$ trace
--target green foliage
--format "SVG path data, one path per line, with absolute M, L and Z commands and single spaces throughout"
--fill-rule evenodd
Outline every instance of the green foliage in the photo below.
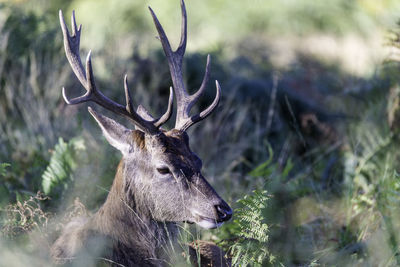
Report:
M 272 148 L 268 143 L 268 150 L 269 158 L 263 163 L 258 166 L 249 173 L 249 175 L 256 177 L 268 177 L 276 170 L 270 166 L 273 159 L 273 152 Z
M 267 261 L 272 264 L 275 259 L 269 252 L 268 247 L 268 236 L 269 230 L 264 213 L 269 197 L 266 190 L 254 190 L 251 195 L 247 195 L 242 199 L 238 201 L 240 207 L 235 210 L 235 219 L 233 223 L 236 224 L 237 230 L 237 238 L 231 247 L 229 252 L 233 255 L 232 259 L 232 263 L 241 266 L 262 266 Z
M 85 150 L 84 142 L 82 138 L 76 138 L 72 139 L 67 143 L 60 137 L 58 143 L 55 147 L 49 164 L 42 176 L 42 186 L 43 190 L 46 195 L 54 196 L 58 196 L 64 192 L 68 187 L 71 181 L 73 181 L 73 172 L 77 165 L 77 158 L 79 153 L 83 150 Z
M 367 244 L 367 259 L 372 263 L 385 262 L 389 265 L 396 265 L 400 264 L 400 259 L 398 258 L 400 241 L 398 233 L 400 230 L 400 225 L 398 221 L 400 198 L 400 182 L 397 163 L 400 158 L 400 154 L 397 148 L 400 144 L 398 139 L 392 132 L 388 130 L 387 126 L 370 128 L 368 122 L 363 122 L 356 125 L 352 129 L 352 135 L 357 137 L 357 144 L 352 144 L 352 149 L 345 154 L 344 159 L 346 168 L 345 177 L 345 188 L 347 191 L 348 202 L 347 219 L 347 226 L 356 236 L 357 242 Z M 369 119 L 373 117 L 379 118 L 380 114 L 379 110 L 371 108 L 365 116 Z M 378 244 L 375 238 L 383 232 L 386 238 L 382 238 Z M 378 248 L 385 248 L 385 253 L 378 252 Z M 381 122 L 376 123 L 378 126 Z
M 8 196 L 9 192 L 4 182 L 3 182 L 1 183 L 0 184 L 0 207 L 7 205 L 9 200 L 8 197 L 6 197 L 4 196 Z M 0 163 L 0 180 L 4 180 L 8 172 L 7 167 L 8 167 L 12 166 L 8 163 Z
M 10 166 L 12 166 L 8 163 L 0 163 L 0 176 L 5 176 L 7 172 L 6 168 Z
M 10 1 L 0 4 L 0 85 L 1 89 L 0 98 L 0 162 L 11 161 L 13 165 L 0 183 L 0 204 L 26 200 L 28 195 L 32 196 L 41 188 L 41 175 L 48 164 L 49 156 L 48 150 L 55 144 L 60 133 L 69 137 L 76 128 L 71 125 L 75 120 L 66 119 L 60 120 L 60 89 L 69 78 L 64 65 L 65 57 L 62 53 L 62 41 L 56 21 L 57 12 L 47 13 L 48 9 L 43 2 L 34 0 L 13 5 Z
M 375 1 L 317 0 L 264 1 L 260 0 L 228 2 L 224 0 L 187 2 L 189 18 L 189 39 L 184 78 L 188 88 L 196 88 L 202 82 L 206 53 L 213 53 L 212 76 L 223 84 L 223 98 L 218 111 L 189 134 L 193 148 L 202 158 L 208 177 L 222 177 L 216 181 L 211 181 L 217 192 L 232 204 L 237 199 L 233 220 L 216 231 L 198 232 L 182 243 L 189 243 L 205 236 L 213 239 L 218 236 L 237 266 L 261 266 L 283 263 L 289 266 L 399 265 L 400 219 L 399 144 L 398 95 L 387 95 L 388 88 L 398 81 L 398 67 L 386 66 L 371 78 L 349 76 L 336 62 L 323 62 L 308 55 L 296 55 L 296 48 L 311 47 L 308 37 L 318 37 L 316 47 L 325 49 L 318 40 L 328 37 L 335 42 L 362 34 L 371 41 L 382 26 L 392 22 L 400 7 L 398 0 Z M 123 94 L 120 90 L 109 91 L 105 88 L 118 88 L 124 73 L 128 71 L 135 88 L 135 100 L 156 112 L 163 110 L 171 81 L 160 45 L 154 40 L 155 30 L 144 3 L 124 0 L 117 5 L 113 2 L 84 0 L 66 1 L 32 0 L 0 5 L 0 135 L 0 162 L 12 162 L 11 168 L 6 164 L 0 164 L 0 207 L 13 202 L 7 209 L 7 226 L 11 237 L 41 228 L 48 217 L 44 210 L 26 198 L 41 188 L 52 197 L 50 206 L 64 205 L 63 198 L 76 174 L 79 153 L 84 149 L 82 141 L 73 140 L 66 142 L 60 139 L 49 159 L 48 148 L 54 145 L 61 133 L 68 139 L 79 131 L 95 131 L 80 108 L 66 107 L 61 97 L 61 86 L 68 88 L 68 95 L 75 96 L 83 90 L 73 75 L 65 58 L 56 10 L 63 9 L 67 22 L 72 9 L 76 9 L 78 23 L 83 23 L 82 59 L 87 49 L 93 49 L 97 83 L 109 97 L 123 101 Z M 96 186 L 109 187 L 118 156 L 110 147 L 105 153 L 93 153 L 87 168 L 88 179 L 96 179 Z M 152 4 L 174 45 L 179 42 L 179 2 L 155 0 Z M 77 195 L 90 191 L 84 203 L 96 208 L 108 193 L 90 185 L 73 191 Z M 294 65 L 274 65 L 275 48 L 268 46 L 273 40 L 279 43 Z M 265 105 L 270 97 L 271 72 L 280 69 L 277 98 L 271 108 Z M 392 101 L 393 125 L 389 131 L 385 118 L 388 97 Z M 320 131 L 327 132 L 334 127 L 339 136 L 332 145 Z M 196 108 L 208 106 L 214 92 L 208 89 Z M 268 110 L 274 111 L 270 129 L 264 129 Z M 399 48 L 399 33 L 394 31 L 391 44 Z M 328 48 L 329 53 L 346 57 L 347 52 Z M 329 105 L 346 116 L 331 115 Z M 302 120 L 304 113 L 315 115 L 315 120 Z M 262 140 L 269 140 L 273 148 L 262 146 Z M 79 181 L 83 185 L 88 184 L 83 176 Z M 268 154 L 270 159 L 258 165 Z M 292 42 L 304 38 L 306 43 Z M 351 119 L 341 120 L 348 115 Z
M 253 191 L 237 201 L 238 206 L 234 211 L 234 220 L 221 231 L 220 236 L 222 240 L 221 245 L 227 247 L 232 258 L 233 265 L 238 266 L 262 266 L 274 264 L 275 265 L 280 264 L 270 250 L 270 238 L 269 240 L 270 228 L 267 222 L 271 222 L 269 205 L 271 196 L 266 189 L 277 190 L 276 184 L 280 184 L 286 180 L 293 166 L 289 159 L 286 165 L 282 170 L 277 163 L 273 163 L 273 153 L 272 149 L 268 144 L 269 157 L 266 161 L 255 168 L 249 173 L 254 179 L 261 178 L 262 182 L 260 188 Z

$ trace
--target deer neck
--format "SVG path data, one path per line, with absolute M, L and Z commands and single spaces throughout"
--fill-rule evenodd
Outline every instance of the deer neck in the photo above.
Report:
M 154 221 L 144 209 L 139 209 L 135 203 L 134 195 L 130 191 L 128 196 L 124 180 L 124 158 L 119 163 L 114 181 L 106 201 L 93 218 L 91 222 L 92 229 L 98 232 L 116 242 L 118 247 L 124 247 L 130 251 L 136 251 L 134 257 L 141 257 L 159 259 L 169 238 L 173 238 L 176 236 L 177 228 L 175 223 L 167 223 Z

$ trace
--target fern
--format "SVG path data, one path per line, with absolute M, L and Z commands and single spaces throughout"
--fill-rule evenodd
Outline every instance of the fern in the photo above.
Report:
M 222 228 L 219 235 L 220 239 L 219 244 L 229 250 L 230 257 L 232 258 L 232 266 L 265 266 L 274 265 L 279 266 L 283 264 L 269 251 L 269 239 L 270 229 L 268 223 L 272 219 L 267 217 L 270 212 L 271 207 L 268 206 L 271 196 L 269 192 L 274 190 L 276 183 L 280 184 L 286 180 L 294 165 L 289 158 L 285 166 L 281 166 L 277 163 L 273 163 L 273 150 L 268 144 L 269 158 L 264 162 L 252 170 L 249 175 L 254 177 L 261 178 L 263 183 L 261 187 L 253 191 L 237 201 L 238 205 L 234 212 L 234 218 L 233 222 Z
M 77 164 L 76 161 L 78 152 L 85 149 L 85 146 L 82 138 L 76 138 L 72 139 L 67 143 L 60 137 L 58 143 L 55 147 L 48 166 L 47 167 L 42 176 L 42 186 L 43 192 L 47 195 L 55 195 L 58 193 L 62 192 L 68 188 L 69 184 L 73 179 L 73 172 L 76 168 Z
M 268 252 L 268 237 L 269 229 L 264 217 L 263 212 L 266 208 L 266 204 L 269 198 L 268 194 L 266 190 L 254 190 L 252 195 L 247 195 L 242 199 L 237 202 L 242 206 L 236 210 L 235 214 L 236 218 L 234 222 L 238 227 L 238 238 L 235 243 L 231 247 L 231 252 L 233 256 L 232 261 L 233 265 L 244 266 L 250 265 L 253 266 L 262 266 L 267 258 L 271 264 L 274 260 L 274 257 Z
M 8 163 L 0 163 L 0 176 L 4 176 L 3 177 L 7 174 L 7 172 L 6 168 L 10 166 L 12 166 Z

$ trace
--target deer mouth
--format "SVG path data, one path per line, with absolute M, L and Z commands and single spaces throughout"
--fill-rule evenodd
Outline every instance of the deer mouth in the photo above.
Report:
M 199 214 L 198 212 L 194 211 L 193 214 L 195 219 L 194 222 L 201 227 L 207 229 L 212 229 L 220 227 L 224 222 L 222 221 L 217 220 L 214 218 L 210 218 Z M 194 223 L 193 222 L 189 222 L 192 223 Z

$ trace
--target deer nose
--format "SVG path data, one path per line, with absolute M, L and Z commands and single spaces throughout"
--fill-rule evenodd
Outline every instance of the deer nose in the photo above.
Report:
M 228 221 L 232 216 L 232 210 L 227 204 L 223 203 L 222 205 L 215 205 L 216 210 L 218 217 L 217 221 L 221 222 Z

